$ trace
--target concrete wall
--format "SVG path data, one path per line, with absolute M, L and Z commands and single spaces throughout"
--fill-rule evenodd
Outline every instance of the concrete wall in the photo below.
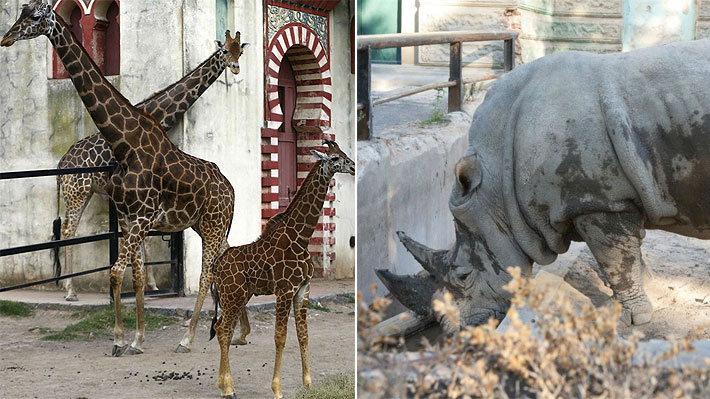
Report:
M 410 274 L 421 271 L 421 267 L 404 248 L 395 234 L 401 230 L 421 242 L 435 248 L 447 248 L 454 243 L 454 225 L 448 206 L 448 200 L 454 180 L 454 166 L 466 151 L 470 117 L 463 113 L 450 114 L 452 120 L 448 125 L 425 128 L 410 126 L 395 134 L 358 142 L 358 231 L 357 288 L 367 302 L 372 298 L 370 287 L 373 283 L 377 284 L 377 296 L 385 295 L 387 291 L 374 273 L 376 269 L 387 269 L 393 273 Z
M 356 139 L 354 132 L 355 128 L 355 74 L 350 71 L 350 42 L 349 27 L 356 8 L 355 0 L 342 0 L 331 13 L 330 18 L 331 27 L 330 48 L 333 97 L 331 113 L 331 124 L 330 132 L 334 133 L 337 141 L 342 150 L 354 160 L 356 159 L 355 147 Z M 336 209 L 336 214 L 332 221 L 336 223 L 334 248 L 336 255 L 335 260 L 331 262 L 330 269 L 335 270 L 334 277 L 338 279 L 343 278 L 355 278 L 355 247 L 351 246 L 351 237 L 353 242 L 356 234 L 356 208 L 355 193 L 356 181 L 354 177 L 342 174 L 335 175 L 336 184 L 333 190 L 337 197 L 332 206 Z M 339 34 L 334 33 L 334 28 L 340 30 Z
M 669 42 L 693 40 L 695 38 L 698 7 L 699 0 L 676 0 L 672 1 L 658 0 L 624 0 L 623 7 L 624 26 L 623 31 L 623 52 Z
M 235 77 L 228 71 L 193 105 L 182 123 L 168 132 L 171 139 L 186 152 L 215 162 L 233 185 L 236 193 L 235 214 L 229 238 L 231 246 L 252 242 L 261 232 L 261 187 L 260 130 L 264 125 L 264 34 L 262 2 L 234 0 L 231 24 L 251 46 L 240 59 L 241 73 Z M 97 131 L 70 81 L 48 79 L 52 46 L 45 37 L 41 37 L 0 49 L 0 154 L 0 171 L 24 170 L 55 167 L 59 159 L 74 142 Z M 150 3 L 127 1 L 121 3 L 121 75 L 108 79 L 134 104 L 179 79 L 215 51 L 215 3 L 202 0 L 161 0 Z M 0 248 L 46 241 L 51 237 L 52 220 L 59 214 L 55 178 L 37 178 L 0 182 Z M 350 69 L 349 23 L 354 7 L 352 2 L 343 1 L 331 14 L 332 68 L 335 91 L 332 108 L 335 133 L 342 148 L 354 157 L 352 75 Z M 353 251 L 348 240 L 354 233 L 354 178 L 338 176 L 336 229 L 337 277 L 353 277 Z M 36 253 L 0 258 L 0 286 L 50 277 L 53 271 L 49 250 Z M 201 266 L 201 240 L 192 230 L 185 232 L 185 287 L 188 294 L 196 292 Z M 84 235 L 108 231 L 107 200 L 94 197 L 85 212 L 77 234 Z M 78 245 L 74 250 L 75 271 L 108 265 L 108 243 Z M 108 291 L 108 273 L 99 273 L 74 279 L 79 291 Z M 15 21 L 19 13 L 19 1 L 0 0 L 0 30 L 4 33 Z M 158 238 L 152 238 L 148 253 L 149 261 L 169 258 L 168 246 Z M 158 287 L 167 288 L 169 267 L 159 265 Z M 124 280 L 124 288 L 130 288 L 130 271 Z

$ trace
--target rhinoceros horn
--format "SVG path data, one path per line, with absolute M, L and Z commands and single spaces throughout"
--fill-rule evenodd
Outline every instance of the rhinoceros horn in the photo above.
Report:
M 437 280 L 442 280 L 448 270 L 449 258 L 449 251 L 443 250 L 433 250 L 415 241 L 400 231 L 397 235 L 405 247 L 423 267 L 427 271 L 414 275 L 397 275 L 385 270 L 377 270 L 376 274 L 385 285 L 393 296 L 405 306 L 420 315 L 427 316 L 432 314 L 431 299 L 438 287 Z
M 394 297 L 406 307 L 419 315 L 426 316 L 433 314 L 431 305 L 432 297 L 436 289 L 436 285 L 433 277 L 423 272 L 416 275 L 397 275 L 383 269 L 376 270 L 377 275 Z
M 441 279 L 448 271 L 448 265 L 449 251 L 445 250 L 433 250 L 417 242 L 401 231 L 397 231 L 397 235 L 404 246 L 422 266 L 424 269 L 437 279 Z

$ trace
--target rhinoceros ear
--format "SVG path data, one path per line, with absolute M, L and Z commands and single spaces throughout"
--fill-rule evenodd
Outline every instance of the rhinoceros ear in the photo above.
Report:
M 465 196 L 475 189 L 480 185 L 482 178 L 482 171 L 479 163 L 475 155 L 469 155 L 462 158 L 457 164 L 455 170 L 457 182 L 456 183 L 456 189 L 460 195 Z

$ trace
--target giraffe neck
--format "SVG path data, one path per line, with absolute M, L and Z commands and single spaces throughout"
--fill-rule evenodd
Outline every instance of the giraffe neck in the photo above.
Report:
M 281 224 L 290 226 L 287 234 L 291 237 L 292 241 L 297 241 L 306 247 L 315 229 L 322 212 L 323 205 L 333 173 L 325 170 L 322 166 L 322 161 L 318 161 L 312 168 L 291 202 L 279 220 Z
M 155 118 L 158 123 L 167 131 L 177 124 L 183 115 L 198 98 L 216 81 L 226 68 L 226 64 L 223 60 L 224 49 L 219 49 L 196 68 L 186 75 L 179 81 L 156 93 L 136 106 Z
M 131 105 L 129 101 L 114 88 L 103 75 L 98 67 L 61 19 L 53 12 L 49 15 L 54 19 L 49 21 L 52 26 L 51 32 L 47 35 L 64 65 L 81 99 L 101 134 L 111 146 L 117 160 L 121 163 L 127 158 L 134 146 L 128 143 L 139 143 L 141 138 L 132 136 L 142 134 L 144 129 L 130 129 L 123 124 L 130 118 L 135 125 L 146 118 L 141 112 Z M 159 134 L 165 134 L 158 127 L 151 130 Z

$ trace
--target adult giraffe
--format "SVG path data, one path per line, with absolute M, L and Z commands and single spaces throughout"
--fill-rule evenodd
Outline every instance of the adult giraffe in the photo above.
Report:
M 246 312 L 246 304 L 253 295 L 276 295 L 275 345 L 276 349 L 272 386 L 275 399 L 282 399 L 281 380 L 281 360 L 286 339 L 289 314 L 293 306 L 302 363 L 302 380 L 304 386 L 311 386 L 311 378 L 308 359 L 308 336 L 306 315 L 310 284 L 314 268 L 307 247 L 322 212 L 324 202 L 331 180 L 335 173 L 355 174 L 355 163 L 332 141 L 324 141 L 328 146 L 327 152 L 311 151 L 317 160 L 286 210 L 270 219 L 267 223 L 261 236 L 253 243 L 227 249 L 214 263 L 216 307 L 221 304 L 223 311 L 221 317 L 213 319 L 211 338 L 217 335 L 221 351 L 219 374 L 217 383 L 223 397 L 236 398 L 233 378 L 231 374 L 228 355 L 231 337 L 237 322 Z
M 240 32 L 233 38 L 228 29 L 225 33 L 225 43 L 217 42 L 217 51 L 177 82 L 152 95 L 135 107 L 151 116 L 167 131 L 177 124 L 188 109 L 219 77 L 229 65 L 233 72 L 243 51 L 250 44 L 246 43 L 240 45 Z M 62 193 L 65 205 L 65 215 L 62 225 L 62 237 L 66 239 L 75 236 L 81 216 L 94 193 L 105 195 L 109 177 L 108 171 L 95 173 L 75 174 L 57 176 L 57 197 Z M 73 168 L 106 165 L 117 162 L 109 145 L 99 132 L 75 142 L 59 161 L 58 168 Z M 65 301 L 78 301 L 72 278 L 67 278 L 65 282 L 66 295 Z M 71 274 L 73 267 L 73 248 L 70 246 L 65 248 L 66 274 Z M 157 289 L 151 266 L 146 266 L 147 286 L 153 290 Z M 145 246 L 142 247 L 138 255 L 145 260 Z M 59 273 L 59 258 L 55 260 Z
M 138 250 L 151 228 L 166 232 L 176 232 L 191 227 L 201 236 L 203 246 L 200 288 L 190 326 L 177 349 L 182 352 L 189 352 L 200 310 L 212 279 L 210 266 L 214 258 L 228 247 L 226 237 L 232 220 L 234 204 L 234 192 L 230 183 L 221 173 L 216 165 L 185 153 L 171 143 L 162 127 L 151 117 L 136 108 L 108 82 L 86 51 L 59 16 L 43 0 L 33 0 L 22 6 L 20 17 L 0 42 L 1 46 L 10 46 L 18 40 L 27 40 L 43 35 L 47 36 L 63 63 L 78 93 L 102 136 L 109 144 L 118 162 L 118 168 L 111 176 L 106 187 L 107 194 L 112 198 L 121 217 L 127 219 L 118 259 L 111 269 L 110 285 L 114 295 L 115 318 L 113 356 L 142 353 L 145 333 L 144 310 L 144 270 Z M 136 295 L 137 328 L 135 338 L 129 347 L 124 340 L 120 292 L 123 274 L 128 263 L 132 263 L 133 284 Z M 240 71 L 238 64 L 232 67 L 233 73 Z

